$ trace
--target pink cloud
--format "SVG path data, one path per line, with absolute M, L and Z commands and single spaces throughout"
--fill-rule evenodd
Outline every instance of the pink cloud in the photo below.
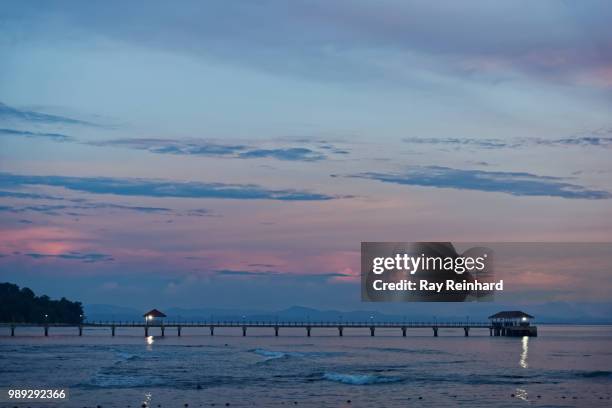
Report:
M 71 251 L 78 251 L 87 247 L 89 237 L 84 233 L 70 229 L 55 227 L 28 227 L 30 228 L 10 229 L 5 229 L 0 236 L 0 251 L 9 253 L 16 252 L 33 252 L 48 255 L 56 255 Z

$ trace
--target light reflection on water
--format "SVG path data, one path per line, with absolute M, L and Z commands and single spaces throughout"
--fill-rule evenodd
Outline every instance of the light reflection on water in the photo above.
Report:
M 144 398 L 142 402 L 142 406 L 146 406 L 147 407 L 151 406 L 151 404 L 152 394 L 149 392 L 145 392 L 144 394 Z
M 146 336 L 146 341 L 147 347 L 146 345 L 147 351 L 151 351 L 152 350 L 152 346 L 154 342 L 154 337 L 152 336 L 148 336 L 147 338 Z
M 519 399 L 526 401 L 528 401 L 528 393 L 525 389 L 521 388 L 517 388 L 516 391 L 516 397 Z
M 527 362 L 528 356 L 528 349 L 529 337 L 527 336 L 523 336 L 522 341 L 522 351 L 520 357 L 519 363 L 520 367 L 524 368 L 528 368 L 528 360 Z

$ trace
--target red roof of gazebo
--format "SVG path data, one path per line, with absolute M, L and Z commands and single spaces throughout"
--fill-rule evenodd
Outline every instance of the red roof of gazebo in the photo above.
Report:
M 166 315 L 160 311 L 156 309 L 153 309 L 143 315 L 143 317 L 156 317 L 154 318 L 162 317 L 166 317 Z

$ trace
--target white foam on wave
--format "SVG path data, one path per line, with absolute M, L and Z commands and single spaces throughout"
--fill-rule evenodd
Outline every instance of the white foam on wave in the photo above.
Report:
M 254 352 L 255 353 L 262 356 L 267 358 L 268 359 L 273 359 L 286 357 L 287 355 L 286 353 L 278 351 L 274 351 L 262 349 L 255 349 Z
M 126 361 L 135 359 L 137 356 L 133 354 L 125 352 L 117 352 L 117 356 L 120 362 L 121 361 Z
M 263 357 L 265 357 L 265 361 L 270 360 L 276 359 L 280 359 L 292 357 L 301 357 L 305 356 L 301 353 L 293 352 L 287 352 L 270 350 L 262 349 L 255 349 L 250 351 Z
M 324 373 L 323 378 L 326 380 L 352 385 L 366 385 L 375 384 L 390 383 L 397 382 L 401 380 L 399 377 L 382 376 L 363 374 L 348 374 L 336 373 L 330 372 L 332 373 Z
M 97 373 L 89 382 L 89 386 L 101 388 L 132 388 L 150 386 L 160 385 L 163 383 L 160 379 L 143 376 L 123 375 Z

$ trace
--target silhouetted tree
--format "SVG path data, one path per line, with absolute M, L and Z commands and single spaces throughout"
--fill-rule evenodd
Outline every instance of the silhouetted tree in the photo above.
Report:
M 50 323 L 65 323 L 74 324 L 78 323 L 82 320 L 83 310 L 81 302 L 72 302 L 63 297 L 59 301 L 50 299 L 48 296 L 44 295 L 37 297 L 31 289 L 27 288 L 20 289 L 17 285 L 9 283 L 0 283 L 0 322 L 16 322 L 43 323 L 46 321 Z

